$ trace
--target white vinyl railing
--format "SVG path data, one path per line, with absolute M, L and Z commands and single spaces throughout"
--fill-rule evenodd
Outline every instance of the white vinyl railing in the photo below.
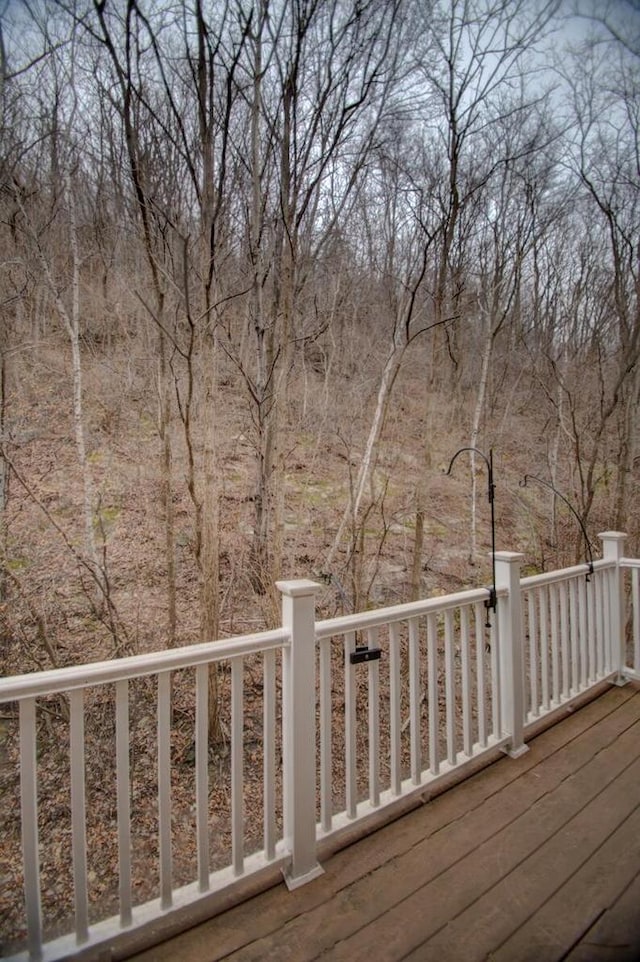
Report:
M 34 959 L 62 958 L 84 946 L 92 947 L 194 900 L 284 857 L 276 852 L 276 658 L 290 643 L 290 631 L 283 629 L 218 642 L 0 680 L 0 702 L 18 702 L 21 823 L 27 953 L 16 957 Z M 68 708 L 71 861 L 74 910 L 74 934 L 44 945 L 41 881 L 41 848 L 39 815 L 48 803 L 38 789 L 38 708 L 55 696 L 64 695 Z M 102 791 L 115 794 L 119 916 L 90 927 L 89 872 L 87 862 L 87 823 L 85 722 L 90 721 L 84 699 L 100 689 L 112 706 L 114 719 L 114 786 L 102 785 Z M 132 815 L 130 687 L 137 679 L 155 678 L 156 771 L 147 771 L 150 792 L 154 792 L 157 828 L 157 899 L 147 905 L 135 906 L 132 870 L 132 840 L 136 830 Z M 196 856 L 195 878 L 190 885 L 175 888 L 172 842 L 172 778 L 175 768 L 171 746 L 172 684 L 177 672 L 192 669 L 194 768 L 192 803 Z M 209 794 L 209 673 L 212 666 L 224 664 L 229 668 L 229 806 L 227 834 L 230 838 L 228 866 L 212 873 L 210 865 L 211 841 Z M 244 664 L 257 656 L 262 662 L 263 714 L 263 761 L 262 850 L 245 857 L 243 713 Z
M 319 652 L 320 763 L 319 768 L 320 829 L 323 836 L 395 799 L 408 794 L 491 747 L 507 743 L 500 724 L 500 683 L 498 635 L 493 624 L 487 627 L 486 588 L 316 623 Z M 336 730 L 344 734 L 343 744 L 336 744 Z M 341 724 L 333 725 L 336 714 L 341 715 Z
M 183 910 L 200 902 L 213 914 L 243 881 L 281 868 L 291 889 L 320 875 L 318 845 L 376 815 L 498 747 L 514 757 L 526 750 L 526 728 L 605 680 L 640 679 L 640 561 L 622 557 L 624 534 L 603 534 L 603 558 L 589 575 L 585 565 L 520 580 L 520 554 L 496 553 L 497 611 L 487 608 L 487 588 L 316 622 L 314 581 L 278 582 L 283 599 L 282 628 L 224 641 L 0 680 L 0 703 L 8 704 L 20 777 L 18 805 L 5 804 L 7 825 L 20 822 L 23 868 L 25 949 L 12 957 L 29 960 L 98 957 L 101 945 L 121 943 L 163 920 L 178 924 Z M 41 785 L 42 720 L 57 698 L 66 708 L 55 724 L 67 748 L 69 890 L 73 890 L 73 917 L 64 936 L 50 938 L 49 909 L 56 924 L 61 916 L 45 882 L 58 867 L 62 852 L 47 836 L 47 789 Z M 113 770 L 100 791 L 113 793 L 112 817 L 98 833 L 105 854 L 112 843 L 117 911 L 102 908 L 87 852 L 93 848 L 95 789 L 87 791 L 97 727 Z M 215 665 L 226 755 L 211 766 L 216 750 L 209 727 L 211 674 Z M 154 877 L 153 899 L 140 879 L 138 814 L 141 797 L 152 807 L 154 837 L 146 842 L 143 883 Z M 187 771 L 176 750 L 177 729 L 185 731 L 192 737 L 192 768 Z M 152 751 L 156 771 L 134 771 L 134 748 Z M 194 853 L 185 870 L 182 848 Z M 179 727 L 173 713 L 179 700 L 182 713 Z
M 609 562 L 596 562 L 591 573 L 583 565 L 548 574 L 522 579 L 525 674 L 528 683 L 525 694 L 526 721 L 530 722 L 555 709 L 611 674 L 614 668 L 609 619 L 610 577 L 616 571 Z
M 620 626 L 621 636 L 624 640 L 625 647 L 623 653 L 624 676 L 628 679 L 640 680 L 640 559 L 620 558 L 620 575 L 625 578 L 620 589 L 622 597 L 622 622 Z

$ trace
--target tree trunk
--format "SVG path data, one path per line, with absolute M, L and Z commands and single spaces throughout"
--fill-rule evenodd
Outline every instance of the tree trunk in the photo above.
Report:
M 481 421 L 484 409 L 494 337 L 494 331 L 491 318 L 487 318 L 481 362 L 481 373 L 473 416 L 470 440 L 471 452 L 471 519 L 469 563 L 474 566 L 477 562 L 477 482 L 475 449 L 478 445 Z
M 97 589 L 94 593 L 97 604 L 108 600 L 104 572 L 98 557 L 94 528 L 94 490 L 86 450 L 83 410 L 82 366 L 80 344 L 79 253 L 75 207 L 71 179 L 68 174 L 65 178 L 65 200 L 69 218 L 69 243 L 71 254 L 71 309 L 67 308 L 57 287 L 49 263 L 18 194 L 16 194 L 17 202 L 26 223 L 36 256 L 55 304 L 59 316 L 67 332 L 71 346 L 72 368 L 73 421 L 77 456 L 82 475 L 83 489 L 83 522 L 86 557 L 95 578 Z
M 6 432 L 6 362 L 7 354 L 6 331 L 5 325 L 0 325 L 0 557 L 5 560 L 7 544 L 6 513 L 8 498 L 9 469 L 5 455 Z M 6 576 L 4 564 L 0 564 L 0 602 L 4 602 L 6 595 Z
M 67 328 L 71 343 L 73 379 L 73 415 L 77 454 L 83 478 L 83 508 L 86 552 L 94 568 L 96 578 L 104 591 L 104 580 L 102 568 L 99 561 L 94 531 L 94 496 L 93 483 L 87 458 L 83 412 L 82 368 L 80 346 L 79 258 L 75 201 L 72 190 L 70 177 L 66 176 L 65 197 L 69 216 L 70 246 L 72 258 L 72 305 L 70 318 L 64 311 L 62 316 Z M 60 300 L 59 295 L 56 290 L 56 297 Z
M 200 635 L 202 643 L 218 640 L 220 630 L 219 591 L 219 490 L 216 467 L 215 420 L 214 414 L 216 385 L 216 355 L 215 343 L 211 337 L 205 337 L 206 345 L 202 376 L 205 381 L 203 401 L 204 406 L 203 490 L 200 518 Z M 209 671 L 209 737 L 213 743 L 220 741 L 221 735 L 218 688 L 218 665 L 212 664 Z
M 394 346 L 385 363 L 379 385 L 376 406 L 353 490 L 340 522 L 331 548 L 325 562 L 325 568 L 330 574 L 336 553 L 340 546 L 346 526 L 351 523 L 354 539 L 358 526 L 358 517 L 363 496 L 370 478 L 370 474 L 377 456 L 377 451 L 390 401 L 393 387 L 399 371 L 408 343 L 402 336 L 395 336 Z
M 175 647 L 177 635 L 177 603 L 175 541 L 175 513 L 173 501 L 172 449 L 171 426 L 171 388 L 167 370 L 166 339 L 160 325 L 158 331 L 158 358 L 159 432 L 162 450 L 161 457 L 161 497 L 164 510 L 165 555 L 167 575 L 167 647 Z
M 636 369 L 631 387 L 626 397 L 622 416 L 621 433 L 618 456 L 618 469 L 615 502 L 614 519 L 614 526 L 616 530 L 622 531 L 627 530 L 629 514 L 628 509 L 628 483 L 632 475 L 634 459 L 637 448 L 637 441 L 634 430 L 634 421 L 640 401 L 640 370 Z
M 426 394 L 425 401 L 425 424 L 422 448 L 422 464 L 416 489 L 416 516 L 410 588 L 410 600 L 414 601 L 419 599 L 422 595 L 422 563 L 425 535 L 425 519 L 427 500 L 427 480 L 430 476 L 432 468 L 432 461 L 431 448 L 427 440 L 433 437 L 432 409 L 431 394 L 425 380 L 424 385 Z

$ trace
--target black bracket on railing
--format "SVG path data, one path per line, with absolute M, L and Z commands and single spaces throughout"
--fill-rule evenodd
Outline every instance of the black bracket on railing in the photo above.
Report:
M 590 541 L 582 519 L 568 499 L 554 487 L 552 483 L 533 475 L 526 474 L 520 484 L 521 487 L 527 487 L 527 480 L 533 480 L 549 489 L 566 504 L 578 522 L 582 532 L 588 556 L 586 579 L 589 583 L 594 570 L 594 565 Z
M 357 664 L 379 660 L 381 656 L 381 649 L 377 648 L 360 647 L 356 647 L 355 651 L 350 654 L 350 664 Z
M 487 466 L 488 474 L 488 499 L 491 509 L 492 564 L 492 585 L 489 591 L 489 597 L 484 602 L 487 613 L 487 620 L 486 627 L 490 629 L 489 610 L 493 610 L 494 615 L 497 609 L 497 599 L 495 553 L 495 488 L 493 470 L 493 450 L 490 449 L 488 458 L 484 453 L 472 446 L 459 449 L 452 457 L 446 475 L 450 475 L 454 462 L 461 453 L 468 451 L 478 454 L 484 461 Z

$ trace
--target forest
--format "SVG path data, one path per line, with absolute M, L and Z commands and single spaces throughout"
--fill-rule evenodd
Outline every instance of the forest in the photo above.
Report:
M 321 583 L 320 611 L 328 615 L 487 582 L 491 539 L 485 458 L 494 453 L 498 548 L 523 551 L 530 572 L 582 561 L 604 529 L 626 530 L 632 555 L 640 534 L 640 314 L 640 13 L 634 0 L 24 0 L 4 0 L 0 14 L 0 624 L 4 675 L 207 640 L 279 624 L 277 578 L 310 577 Z

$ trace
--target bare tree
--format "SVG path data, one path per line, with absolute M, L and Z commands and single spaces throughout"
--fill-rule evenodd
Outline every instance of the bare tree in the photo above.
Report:
M 483 192 L 475 216 L 475 237 L 470 247 L 468 273 L 470 288 L 470 301 L 477 311 L 477 328 L 477 349 L 480 359 L 470 430 L 471 496 L 470 564 L 477 562 L 477 495 L 476 452 L 485 415 L 494 346 L 507 325 L 519 322 L 519 314 L 526 309 L 527 292 L 535 275 L 535 251 L 563 217 L 566 209 L 553 185 L 559 162 L 550 149 L 557 137 L 547 116 L 541 111 L 530 111 L 524 123 L 520 111 L 514 111 L 517 122 L 508 117 L 488 130 L 487 152 L 496 157 L 501 145 L 506 161 L 495 173 Z M 495 441 L 489 429 L 490 446 Z
M 295 357 L 294 347 L 309 335 L 296 307 L 321 252 L 358 188 L 370 150 L 380 133 L 382 121 L 393 108 L 403 32 L 403 3 L 372 0 L 364 5 L 332 1 L 308 6 L 261 2 L 252 21 L 249 72 L 251 78 L 247 154 L 250 159 L 250 202 L 247 231 L 252 293 L 248 303 L 248 326 L 254 342 L 255 363 L 243 368 L 254 410 L 256 437 L 256 510 L 252 554 L 257 586 L 264 591 L 281 569 L 284 497 L 284 454 L 281 436 L 290 399 L 289 381 Z
M 565 78 L 572 91 L 572 107 L 575 130 L 570 157 L 584 190 L 584 219 L 593 217 L 602 238 L 604 259 L 599 268 L 603 283 L 603 297 L 608 310 L 601 329 L 592 329 L 591 348 L 596 354 L 599 377 L 599 402 L 591 417 L 587 443 L 575 422 L 572 431 L 582 517 L 585 524 L 593 506 L 604 446 L 611 424 L 617 420 L 618 435 L 616 496 L 613 523 L 621 527 L 625 518 L 629 479 L 637 442 L 631 413 L 636 407 L 640 384 L 638 370 L 640 358 L 640 307 L 638 299 L 640 284 L 637 255 L 640 214 L 640 153 L 638 99 L 640 78 L 638 57 L 615 39 L 604 46 L 590 38 L 577 55 L 589 66 L 579 74 Z
M 130 172 L 151 280 L 152 301 L 140 295 L 157 328 L 159 368 L 160 433 L 163 447 L 163 481 L 170 597 L 175 597 L 174 538 L 172 511 L 171 403 L 166 380 L 171 377 L 187 451 L 186 481 L 194 510 L 194 546 L 201 579 L 201 638 L 217 637 L 219 628 L 218 541 L 218 478 L 215 412 L 219 305 L 226 300 L 219 283 L 220 265 L 225 247 L 224 223 L 228 167 L 229 117 L 237 90 L 233 79 L 249 25 L 241 10 L 230 27 L 231 11 L 226 6 L 214 32 L 200 2 L 167 22 L 167 10 L 147 15 L 139 4 L 131 2 L 123 19 L 115 8 L 95 3 L 96 25 L 85 24 L 106 49 L 118 86 L 118 107 L 122 120 Z M 175 602 L 170 603 L 170 625 L 175 616 Z M 198 446 L 198 436 L 206 438 L 203 447 Z
M 491 132 L 522 123 L 545 92 L 524 92 L 525 60 L 549 29 L 558 6 L 557 2 L 526 3 L 521 0 L 455 0 L 437 5 L 423 35 L 427 49 L 417 67 L 428 91 L 429 125 L 436 144 L 441 176 L 436 194 L 441 238 L 431 270 L 432 307 L 435 329 L 430 368 L 423 387 L 425 394 L 425 435 L 423 453 L 424 465 L 416 492 L 416 530 L 412 568 L 411 596 L 419 595 L 425 529 L 424 520 L 431 460 L 430 454 L 433 395 L 450 383 L 459 384 L 463 369 L 460 341 L 465 312 L 465 284 L 473 269 L 467 262 L 469 239 L 474 229 L 474 209 L 481 209 L 483 193 L 505 163 L 519 159 Z M 517 149 L 527 154 L 531 147 L 521 143 Z M 522 91 L 514 98 L 512 90 Z
M 385 299 L 384 316 L 388 320 L 387 347 L 378 382 L 375 406 L 359 466 L 350 488 L 350 496 L 324 564 L 325 570 L 331 574 L 336 555 L 346 530 L 351 529 L 351 544 L 347 553 L 348 558 L 355 549 L 361 524 L 360 511 L 376 460 L 378 448 L 392 396 L 392 392 L 407 350 L 416 339 L 439 324 L 448 322 L 448 318 L 432 319 L 424 289 L 424 283 L 435 243 L 441 234 L 442 225 L 430 208 L 431 183 L 416 183 L 416 171 L 426 159 L 422 152 L 411 148 L 409 139 L 404 139 L 396 127 L 394 147 L 379 157 L 372 192 L 362 194 L 363 218 L 370 247 L 368 258 L 381 272 Z

